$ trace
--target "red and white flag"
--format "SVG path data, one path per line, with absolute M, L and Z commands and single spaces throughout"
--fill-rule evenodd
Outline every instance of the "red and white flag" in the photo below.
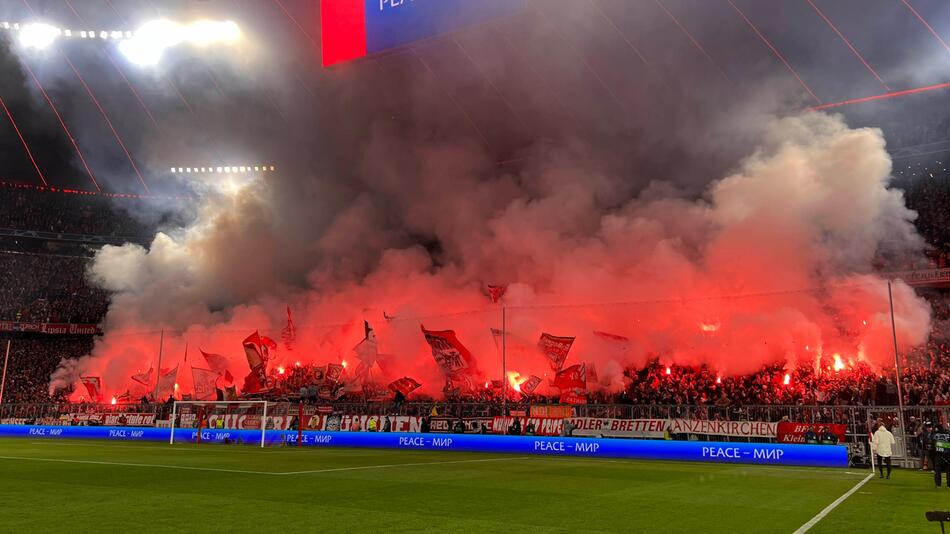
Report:
M 248 365 L 251 370 L 263 365 L 266 359 L 264 352 L 265 350 L 262 339 L 258 332 L 256 331 L 250 335 L 243 341 L 243 345 L 247 359 Z
M 139 373 L 131 376 L 132 380 L 146 386 L 151 386 L 151 377 L 153 372 L 153 368 L 151 366 L 148 371 L 144 373 Z
M 267 377 L 263 363 L 256 368 L 251 370 L 248 375 L 244 378 L 244 385 L 242 389 L 243 393 L 257 393 L 267 389 Z
M 421 384 L 409 377 L 404 377 L 394 381 L 388 385 L 389 389 L 393 391 L 402 393 L 404 396 L 408 396 L 411 392 L 421 387 Z
M 538 348 L 550 362 L 551 368 L 555 371 L 561 370 L 573 344 L 575 337 L 564 337 L 556 336 L 546 333 L 542 333 L 538 343 Z
M 192 372 L 194 388 L 194 396 L 196 400 L 214 400 L 216 397 L 216 381 L 219 375 L 216 371 L 193 367 Z
M 343 374 L 344 369 L 343 365 L 339 364 L 331 364 L 327 364 L 325 377 L 327 382 L 335 383 L 339 382 Z
M 520 384 L 520 390 L 522 394 L 527 395 L 531 395 L 537 388 L 541 384 L 542 380 L 541 378 L 535 375 L 531 375 L 526 381 Z
M 586 367 L 582 364 L 578 364 L 569 367 L 557 373 L 553 385 L 561 390 L 578 389 L 586 389 Z
M 178 365 L 173 370 L 163 371 L 160 370 L 158 382 L 155 391 L 155 398 L 158 400 L 163 400 L 175 394 L 175 386 L 177 382 Z
M 286 311 L 287 313 L 287 320 L 285 328 L 281 331 L 281 337 L 285 348 L 289 351 L 295 350 L 294 349 L 296 338 L 296 329 L 294 324 L 290 307 L 288 306 Z
M 101 387 L 101 381 L 100 377 L 80 377 L 80 379 L 89 394 L 90 400 L 97 403 L 101 401 L 102 388 Z
M 217 373 L 222 374 L 228 370 L 229 364 L 228 360 L 225 356 L 217 354 L 207 353 L 200 349 L 201 353 L 208 365 L 210 369 Z
M 421 330 L 431 349 L 432 355 L 445 376 L 454 376 L 473 372 L 475 365 L 474 357 L 461 343 L 453 330 L 435 331 L 428 331 L 422 325 Z

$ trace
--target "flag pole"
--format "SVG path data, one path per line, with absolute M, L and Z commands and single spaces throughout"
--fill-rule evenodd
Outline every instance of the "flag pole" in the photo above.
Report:
M 156 383 L 152 393 L 153 397 L 153 400 L 158 400 L 154 398 L 154 397 L 158 389 L 159 382 L 161 378 L 161 368 L 163 349 L 163 345 L 164 329 L 162 329 L 160 336 L 160 343 L 158 359 L 158 366 L 156 374 Z
M 888 292 L 890 312 L 892 327 L 892 336 L 894 349 L 896 377 L 897 381 L 897 387 L 899 410 L 900 435 L 902 436 L 902 447 L 906 447 L 906 438 L 904 435 L 905 428 L 904 419 L 904 410 L 901 377 L 898 347 L 896 335 L 896 323 L 894 311 L 893 299 L 891 285 L 891 281 L 888 279 Z
M 5 381 L 7 370 L 8 360 L 10 352 L 11 344 L 12 339 L 8 339 L 6 347 L 2 377 L 0 380 L 0 404 L 2 404 L 4 395 Z
M 502 360 L 503 372 L 502 376 L 503 388 L 502 417 L 507 417 L 507 398 L 508 384 L 506 362 L 506 340 L 507 336 L 506 313 L 506 306 L 502 305 L 502 310 Z

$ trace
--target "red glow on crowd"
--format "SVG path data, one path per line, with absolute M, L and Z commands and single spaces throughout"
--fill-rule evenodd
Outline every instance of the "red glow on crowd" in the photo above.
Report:
M 835 353 L 833 356 L 834 362 L 833 367 L 836 373 L 842 370 L 845 366 L 841 359 L 841 357 L 839 354 Z

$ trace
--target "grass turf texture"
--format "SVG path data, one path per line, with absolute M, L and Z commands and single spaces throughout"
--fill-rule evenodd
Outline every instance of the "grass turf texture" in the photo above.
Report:
M 245 446 L 135 443 L 2 439 L 0 443 L 0 532 L 58 531 L 87 532 L 310 532 L 401 531 L 428 532 L 792 532 L 864 478 L 868 471 L 493 455 L 485 454 L 359 449 L 273 448 L 261 449 Z M 950 509 L 950 489 L 934 489 L 931 475 L 897 469 L 890 480 L 872 479 L 822 520 L 809 532 L 939 532 L 939 526 L 924 521 L 925 510 Z

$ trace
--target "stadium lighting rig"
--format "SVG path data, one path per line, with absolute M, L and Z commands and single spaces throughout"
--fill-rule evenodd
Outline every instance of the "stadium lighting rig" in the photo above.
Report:
M 6 30 L 15 33 L 20 44 L 25 48 L 44 49 L 60 38 L 87 40 L 108 40 L 119 41 L 133 38 L 134 32 L 126 30 L 90 30 L 64 29 L 44 22 L 28 23 L 22 23 L 3 21 L 0 24 L 0 29 Z
M 170 172 L 174 174 L 239 174 L 262 173 L 276 172 L 276 167 L 273 165 L 232 165 L 230 166 L 202 166 L 180 167 L 170 167 Z
M 147 22 L 135 31 L 125 30 L 81 30 L 58 27 L 45 22 L 24 23 L 5 21 L 0 22 L 0 28 L 17 34 L 17 39 L 23 48 L 44 50 L 61 38 L 85 40 L 119 41 L 118 49 L 131 63 L 141 66 L 155 65 L 159 62 L 167 49 L 186 44 L 198 47 L 204 47 L 216 44 L 233 44 L 241 38 L 242 33 L 238 25 L 232 21 L 197 20 L 189 23 L 180 23 L 164 19 Z

